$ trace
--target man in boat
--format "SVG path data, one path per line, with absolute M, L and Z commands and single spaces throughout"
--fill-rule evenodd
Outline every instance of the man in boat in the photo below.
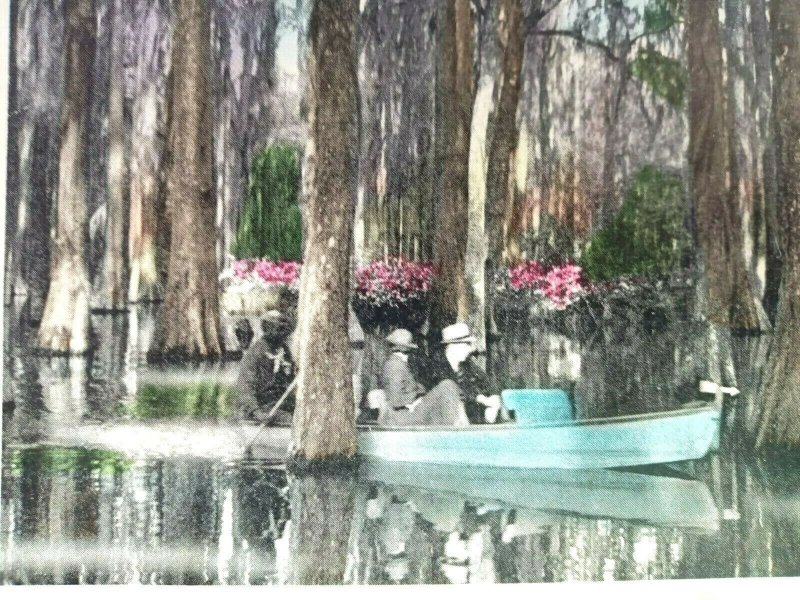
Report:
M 460 398 L 458 386 L 451 380 L 444 380 L 428 392 L 415 379 L 408 364 L 410 352 L 419 348 L 414 342 L 411 332 L 405 329 L 397 329 L 387 336 L 386 341 L 391 345 L 391 353 L 383 367 L 380 380 L 385 394 L 385 403 L 379 413 L 379 423 L 392 426 L 419 425 L 436 425 L 463 426 L 469 423 Z
M 446 327 L 442 331 L 442 340 L 446 365 L 442 365 L 442 380 L 454 380 L 459 388 L 469 422 L 475 424 L 496 423 L 499 415 L 505 420 L 508 416 L 503 409 L 499 394 L 495 390 L 487 374 L 475 361 L 472 357 L 476 350 L 475 344 L 476 338 L 472 336 L 467 324 L 457 323 Z
M 264 420 L 292 383 L 295 377 L 295 367 L 289 349 L 288 339 L 293 329 L 291 321 L 276 309 L 266 313 L 262 322 L 262 335 L 252 343 L 243 356 L 235 392 L 234 411 L 237 418 L 244 420 Z M 294 393 L 290 392 L 273 416 L 271 423 L 278 425 L 290 425 L 294 408 Z

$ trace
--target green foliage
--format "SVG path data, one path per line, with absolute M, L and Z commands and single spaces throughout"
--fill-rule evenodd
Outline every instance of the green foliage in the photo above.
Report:
M 254 158 L 250 175 L 248 195 L 239 221 L 236 235 L 231 246 L 231 253 L 237 258 L 267 258 L 273 260 L 300 260 L 302 252 L 301 239 L 301 217 L 298 201 L 300 170 L 297 149 L 285 146 L 273 146 L 260 153 Z
M 11 450 L 10 463 L 12 471 L 18 476 L 24 473 L 66 474 L 78 471 L 87 472 L 116 473 L 127 469 L 131 464 L 131 460 L 118 452 L 96 449 L 59 447 L 36 447 Z
M 674 108 L 682 108 L 684 104 L 688 80 L 688 74 L 686 69 L 679 61 L 665 56 L 654 50 L 641 50 L 631 64 L 632 73 L 650 87 L 655 94 L 664 99 Z
M 182 416 L 199 417 L 219 417 L 229 416 L 231 411 L 231 390 L 226 386 L 211 381 L 186 385 L 167 385 L 145 384 L 140 387 L 135 402 L 130 409 L 130 414 L 135 417 L 146 418 L 165 418 Z
M 626 194 L 621 209 L 613 221 L 605 228 L 594 235 L 581 260 L 581 265 L 592 280 L 607 280 L 629 275 L 669 273 L 678 268 L 689 243 L 689 235 L 684 222 L 687 206 L 680 177 L 660 171 L 655 167 L 647 166 L 638 172 Z
M 680 4 L 679 0 L 654 0 L 645 7 L 643 16 L 645 32 L 646 34 L 662 32 L 668 30 L 680 21 Z

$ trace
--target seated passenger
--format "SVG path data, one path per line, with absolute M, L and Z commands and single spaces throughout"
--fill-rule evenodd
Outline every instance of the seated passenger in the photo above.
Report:
M 289 320 L 278 311 L 274 310 L 268 312 L 262 321 L 262 335 L 252 343 L 243 356 L 234 395 L 234 412 L 236 417 L 243 420 L 264 420 L 295 378 L 295 368 L 288 346 L 288 339 L 292 331 L 292 326 Z M 274 414 L 271 423 L 282 425 L 290 425 L 294 408 L 294 392 L 292 392 Z
M 469 423 L 460 398 L 458 387 L 452 380 L 445 380 L 426 393 L 424 388 L 415 379 L 408 365 L 409 352 L 418 348 L 413 342 L 412 334 L 406 329 L 396 329 L 385 339 L 390 343 L 392 352 L 384 365 L 380 379 L 385 395 L 385 408 L 379 412 L 379 424 L 393 426 L 420 425 L 438 425 L 461 426 Z
M 487 374 L 471 357 L 476 349 L 474 344 L 476 340 L 471 334 L 468 325 L 461 323 L 457 323 L 446 327 L 442 331 L 442 339 L 445 357 L 447 363 L 441 376 L 443 380 L 453 379 L 458 385 L 470 423 L 495 423 L 499 414 L 503 411 L 499 394 L 493 392 L 491 383 Z

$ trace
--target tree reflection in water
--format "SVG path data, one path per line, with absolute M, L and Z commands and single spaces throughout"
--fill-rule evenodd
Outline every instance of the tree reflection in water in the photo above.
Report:
M 345 583 L 351 534 L 354 517 L 355 487 L 355 470 L 339 469 L 325 474 L 306 473 L 291 475 L 289 479 L 289 495 L 291 516 L 278 549 L 278 572 L 286 583 L 303 585 L 316 584 L 332 585 Z

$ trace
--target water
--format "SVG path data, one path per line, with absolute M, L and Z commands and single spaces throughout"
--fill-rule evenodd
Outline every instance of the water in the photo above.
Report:
M 109 450 L 45 446 L 42 441 L 75 425 L 122 419 L 142 424 L 153 418 L 201 424 L 225 423 L 235 364 L 164 370 L 145 367 L 140 358 L 151 332 L 152 315 L 141 309 L 127 317 L 93 317 L 99 350 L 91 358 L 38 358 L 26 350 L 31 332 L 7 322 L 4 400 L 13 397 L 14 406 L 4 406 L 0 583 L 112 583 L 197 584 L 532 582 L 800 575 L 800 473 L 797 457 L 755 461 L 738 449 L 729 430 L 721 453 L 693 463 L 638 472 L 529 472 L 363 464 L 358 472 L 292 477 L 281 466 L 255 461 L 179 458 L 167 444 L 156 452 L 127 455 Z M 539 330 L 520 332 L 493 345 L 487 362 L 506 387 L 564 387 L 574 396 L 577 415 L 592 416 L 670 409 L 695 398 L 696 378 L 702 376 L 708 352 L 704 331 L 683 324 L 667 331 L 602 333 L 580 342 Z M 764 355 L 765 339 L 737 339 L 732 357 L 742 395 L 728 410 L 729 429 L 757 399 L 753 390 Z M 364 365 L 379 361 L 367 356 Z

